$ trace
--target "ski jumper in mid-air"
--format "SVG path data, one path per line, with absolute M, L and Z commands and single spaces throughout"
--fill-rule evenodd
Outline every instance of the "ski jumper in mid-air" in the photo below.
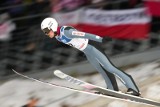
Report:
M 97 70 L 102 76 L 106 82 L 107 88 L 112 90 L 119 91 L 115 76 L 119 78 L 121 81 L 127 88 L 128 89 L 126 93 L 129 94 L 137 96 L 140 96 L 140 92 L 132 77 L 128 74 L 120 70 L 113 65 L 110 61 L 105 53 L 98 47 L 94 46 L 94 44 L 96 42 L 103 43 L 102 42 L 103 38 L 97 35 L 95 35 L 88 33 L 79 31 L 72 27 L 68 26 L 66 26 L 58 27 L 58 22 L 53 18 L 48 17 L 43 20 L 41 24 L 41 30 L 50 38 L 54 38 L 54 37 L 59 41 L 63 43 L 71 46 L 83 52 L 88 60 Z M 94 41 L 95 41 L 94 43 L 93 42 Z

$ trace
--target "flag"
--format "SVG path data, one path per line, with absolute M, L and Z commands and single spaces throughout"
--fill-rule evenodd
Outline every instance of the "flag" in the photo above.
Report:
M 124 39 L 142 39 L 146 38 L 148 33 L 149 33 L 150 27 L 150 21 L 151 19 L 149 15 L 147 14 L 146 9 L 147 8 L 140 8 L 138 9 L 120 10 L 112 10 L 106 11 L 108 10 L 92 9 L 87 9 L 83 10 L 83 9 L 69 13 L 62 14 L 58 14 L 54 16 L 60 23 L 60 25 L 70 25 L 81 31 L 82 31 L 98 35 L 104 37 L 104 36 L 108 36 L 113 38 Z

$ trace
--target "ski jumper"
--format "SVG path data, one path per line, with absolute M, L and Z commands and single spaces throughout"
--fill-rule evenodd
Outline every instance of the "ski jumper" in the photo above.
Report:
M 139 90 L 134 81 L 132 77 L 126 73 L 120 70 L 113 65 L 105 54 L 104 52 L 100 51 L 100 49 L 96 48 L 91 43 L 90 45 L 90 40 L 93 41 L 99 42 L 101 43 L 103 38 L 99 36 L 83 32 L 77 31 L 75 28 L 67 26 L 63 26 L 60 28 L 60 32 L 59 36 L 56 36 L 56 39 L 61 42 L 65 44 L 69 45 L 75 48 L 76 48 L 81 51 L 85 54 L 88 60 L 97 70 L 102 76 L 104 79 L 106 83 L 108 89 L 114 90 L 118 91 L 118 88 L 117 83 L 115 77 L 115 76 L 119 78 L 124 85 L 128 88 L 130 88 L 138 92 L 139 92 Z

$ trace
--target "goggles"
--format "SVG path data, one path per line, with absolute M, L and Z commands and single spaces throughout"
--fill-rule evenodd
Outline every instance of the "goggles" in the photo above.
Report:
M 48 35 L 50 31 L 48 28 L 44 28 L 43 31 L 45 34 L 46 35 Z

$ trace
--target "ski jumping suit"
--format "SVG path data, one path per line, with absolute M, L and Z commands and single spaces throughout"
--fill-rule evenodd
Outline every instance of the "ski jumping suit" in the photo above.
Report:
M 96 46 L 91 45 L 89 41 L 90 40 L 98 42 L 102 42 L 102 38 L 99 36 L 83 32 L 78 31 L 74 28 L 69 26 L 62 26 L 60 29 L 59 35 L 57 36 L 56 37 L 57 40 L 63 43 L 71 46 L 78 49 L 79 50 L 83 52 L 86 56 L 88 60 L 97 70 L 103 77 L 106 83 L 108 89 L 114 90 L 118 91 L 118 88 L 117 83 L 115 77 L 115 76 L 119 78 L 124 85 L 128 88 L 130 88 L 138 92 L 139 92 L 139 90 L 131 76 L 115 67 L 109 60 L 105 54 L 97 48 L 94 47 Z

